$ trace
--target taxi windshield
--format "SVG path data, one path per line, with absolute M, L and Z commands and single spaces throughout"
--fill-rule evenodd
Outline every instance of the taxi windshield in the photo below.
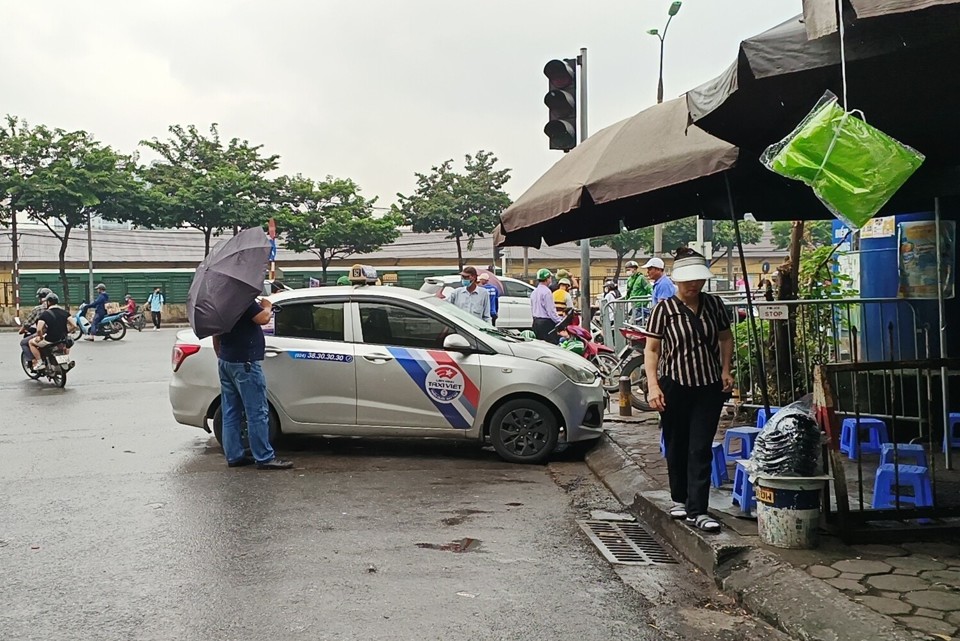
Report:
M 522 339 L 502 329 L 496 327 L 459 308 L 452 304 L 435 296 L 431 296 L 422 299 L 425 304 L 441 309 L 446 313 L 454 317 L 459 321 L 471 327 L 482 331 L 486 334 L 496 337 L 509 342 L 523 342 Z

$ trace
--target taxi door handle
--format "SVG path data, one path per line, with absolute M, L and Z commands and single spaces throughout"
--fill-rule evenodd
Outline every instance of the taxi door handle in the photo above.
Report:
M 265 350 L 265 357 L 272 358 L 277 356 L 283 353 L 283 350 L 275 348 L 267 347 Z
M 372 354 L 367 354 L 362 357 L 366 360 L 375 363 L 380 362 L 385 362 L 393 360 L 393 358 L 391 355 L 384 353 L 374 353 Z

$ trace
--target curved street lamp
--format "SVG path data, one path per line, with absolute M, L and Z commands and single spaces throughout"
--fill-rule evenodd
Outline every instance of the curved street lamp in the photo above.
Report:
M 681 0 L 676 0 L 670 6 L 668 10 L 668 19 L 662 33 L 657 29 L 649 29 L 647 33 L 658 38 L 660 42 L 659 74 L 657 98 L 657 103 L 663 103 L 663 71 L 664 49 L 664 43 L 668 29 L 673 17 L 679 12 L 682 4 Z

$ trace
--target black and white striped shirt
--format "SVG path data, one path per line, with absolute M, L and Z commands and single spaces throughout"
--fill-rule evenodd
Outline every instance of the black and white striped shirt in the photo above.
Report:
M 660 301 L 653 310 L 646 326 L 647 333 L 661 340 L 661 356 L 659 362 L 658 377 L 667 377 L 681 385 L 693 387 L 709 385 L 721 380 L 721 369 L 719 343 L 719 332 L 730 329 L 730 320 L 722 302 L 718 297 L 701 292 L 699 309 L 696 314 L 682 303 L 676 296 Z M 696 324 L 700 325 L 703 331 L 698 331 Z

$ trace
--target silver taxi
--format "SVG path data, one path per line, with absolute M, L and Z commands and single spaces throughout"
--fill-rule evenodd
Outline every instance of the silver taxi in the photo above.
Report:
M 607 401 L 595 368 L 583 358 L 542 341 L 527 342 L 495 328 L 432 295 L 402 288 L 357 286 L 293 290 L 270 296 L 275 311 L 273 326 L 268 332 L 263 367 L 268 383 L 271 439 L 282 433 L 312 433 L 329 435 L 439 437 L 490 442 L 501 457 L 515 463 L 543 462 L 560 444 L 587 441 L 599 437 Z M 179 423 L 200 427 L 220 438 L 220 400 L 216 359 L 210 339 L 198 340 L 192 331 L 180 331 L 173 352 L 169 394 L 175 418 Z

